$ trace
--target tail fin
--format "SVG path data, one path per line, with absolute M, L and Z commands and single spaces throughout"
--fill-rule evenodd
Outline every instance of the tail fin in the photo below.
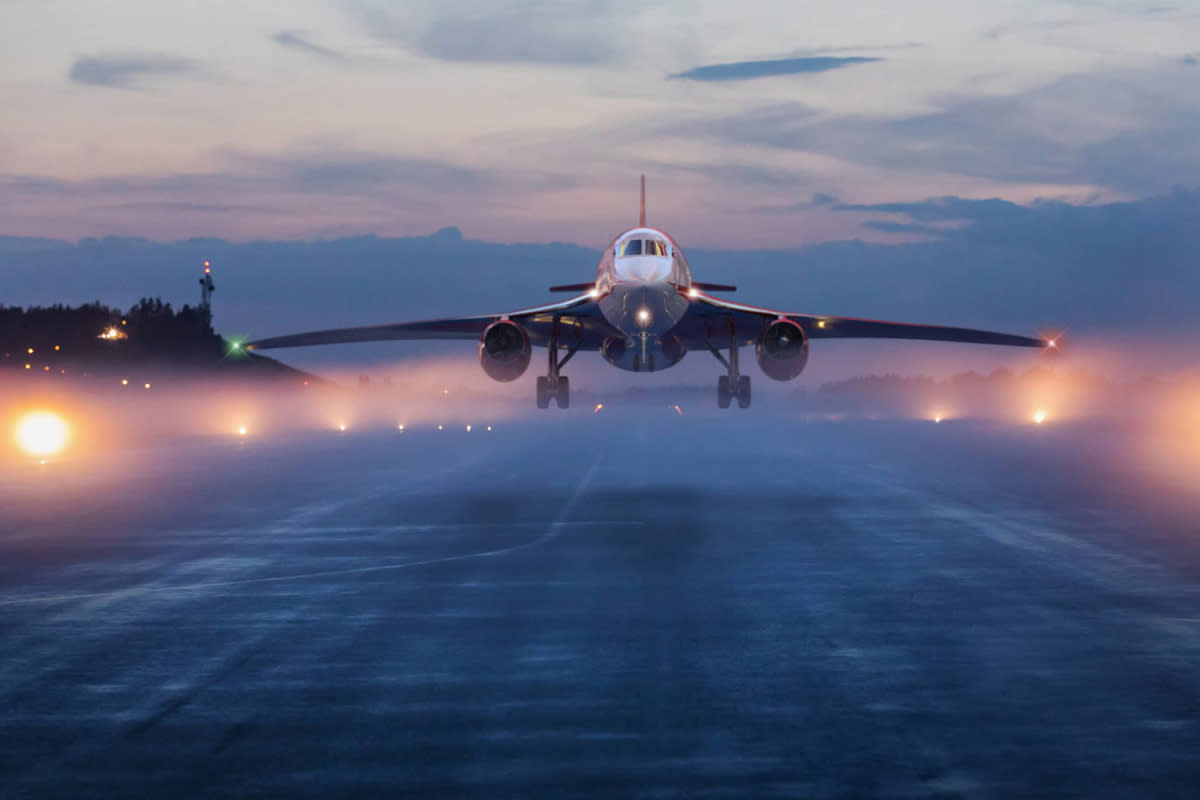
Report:
M 639 220 L 639 227 L 645 227 L 646 223 L 646 206 L 645 199 L 646 195 L 645 184 L 645 175 L 641 174 L 641 181 L 640 209 Z

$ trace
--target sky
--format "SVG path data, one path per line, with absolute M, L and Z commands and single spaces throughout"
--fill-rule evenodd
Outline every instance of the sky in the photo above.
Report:
M 635 219 L 637 175 L 648 175 L 650 218 L 688 247 L 727 249 L 787 248 L 852 239 L 898 244 L 926 241 L 964 219 L 913 220 L 911 212 L 933 198 L 998 199 L 1026 209 L 1049 204 L 1126 207 L 1200 185 L 1200 3 L 941 0 L 780 4 L 761 0 L 554 0 L 296 0 L 288 3 L 0 0 L 0 235 L 58 238 L 137 236 L 163 241 L 206 235 L 237 241 L 328 238 L 353 235 L 420 236 L 454 224 L 469 238 L 498 242 L 566 242 L 597 248 Z

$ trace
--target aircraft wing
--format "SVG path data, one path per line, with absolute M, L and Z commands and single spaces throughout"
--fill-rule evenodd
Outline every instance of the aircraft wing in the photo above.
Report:
M 520 324 L 527 332 L 533 345 L 546 347 L 557 319 L 560 343 L 586 350 L 599 349 L 605 338 L 613 334 L 590 294 L 584 294 L 563 302 L 499 314 L 458 318 L 448 318 L 360 327 L 327 329 L 254 340 L 245 344 L 246 350 L 256 350 L 363 342 L 407 340 L 478 340 L 488 325 L 504 317 Z
M 694 297 L 691 314 L 704 322 L 704 336 L 714 344 L 727 343 L 730 324 L 740 343 L 747 344 L 757 341 L 765 322 L 782 317 L 798 323 L 810 339 L 847 338 L 880 338 L 939 341 L 1041 348 L 1054 348 L 1057 344 L 1052 340 L 966 328 L 913 324 L 785 312 L 741 304 L 699 293 Z

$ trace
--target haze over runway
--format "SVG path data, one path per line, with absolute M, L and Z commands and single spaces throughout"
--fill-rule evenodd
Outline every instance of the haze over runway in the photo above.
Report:
M 5 469 L 0 519 L 0 794 L 6 797 L 112 797 L 136 786 L 146 796 L 409 794 L 426 796 L 953 797 L 1186 797 L 1200 780 L 1200 597 L 1196 483 L 1163 484 L 1124 429 L 1092 423 L 1018 426 L 979 422 L 802 422 L 784 415 L 715 417 L 644 409 L 625 416 L 573 411 L 473 428 L 311 432 L 282 439 L 191 439 L 125 449 L 104 476 L 73 462 Z

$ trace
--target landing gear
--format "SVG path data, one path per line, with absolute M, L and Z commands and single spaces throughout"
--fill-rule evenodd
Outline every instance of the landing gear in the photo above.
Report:
M 537 376 L 536 391 L 537 408 L 545 409 L 549 407 L 551 399 L 555 400 L 560 409 L 568 409 L 570 404 L 570 389 L 569 378 L 560 374 L 561 369 L 575 353 L 579 346 L 579 341 L 569 348 L 564 358 L 559 359 L 559 337 L 560 321 L 557 316 L 554 321 L 548 346 L 548 376 Z
M 537 376 L 537 408 L 548 408 L 552 398 L 556 400 L 559 409 L 569 409 L 569 399 L 570 395 L 569 384 L 569 378 L 565 376 L 558 377 L 557 381 L 553 381 L 549 376 Z
M 736 397 L 739 408 L 746 408 L 750 406 L 751 398 L 750 376 L 738 376 L 735 384 L 730 376 L 720 376 L 718 380 L 718 407 L 724 409 L 730 406 L 731 400 Z
M 750 376 L 739 375 L 738 364 L 738 348 L 731 326 L 730 337 L 729 356 L 728 361 L 719 350 L 706 340 L 710 350 L 713 354 L 728 370 L 728 374 L 718 378 L 717 397 L 718 407 L 723 409 L 729 407 L 735 397 L 739 408 L 749 408 L 751 401 L 751 391 Z

